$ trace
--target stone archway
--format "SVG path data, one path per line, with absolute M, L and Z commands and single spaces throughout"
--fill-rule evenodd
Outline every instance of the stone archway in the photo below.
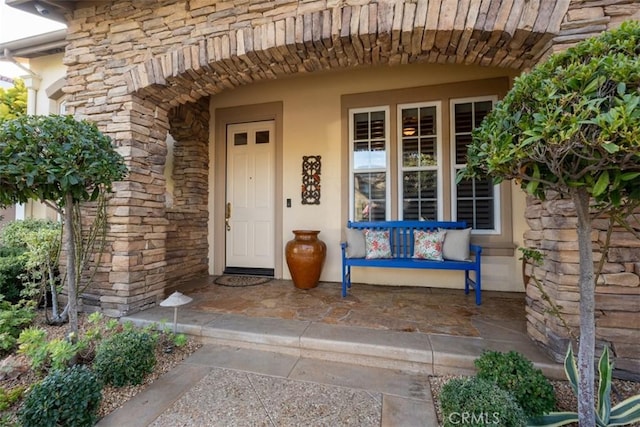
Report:
M 485 1 L 476 0 L 463 2 L 373 2 L 362 5 L 339 4 L 333 7 L 303 6 L 256 25 L 249 22 L 237 29 L 195 40 L 187 46 L 173 47 L 131 68 L 125 75 L 129 91 L 172 106 L 243 85 L 293 74 L 361 66 L 423 63 L 475 64 L 520 69 L 528 68 L 547 53 L 569 5 L 568 0 L 533 2 L 517 2 L 499 7 Z M 235 22 L 243 20 L 240 15 Z M 309 12 L 299 13 L 306 8 Z

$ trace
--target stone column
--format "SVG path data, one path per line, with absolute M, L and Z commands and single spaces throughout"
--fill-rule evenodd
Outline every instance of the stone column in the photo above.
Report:
M 172 176 L 174 185 L 173 206 L 167 209 L 167 216 L 169 223 L 167 238 L 167 280 L 172 286 L 197 277 L 202 277 L 208 275 L 208 155 L 209 127 L 209 97 L 173 108 L 169 115 L 171 136 L 175 139 Z
M 129 172 L 126 180 L 114 184 L 114 194 L 109 203 L 108 213 L 109 221 L 110 252 L 108 282 L 97 284 L 102 310 L 107 315 L 118 316 L 138 311 L 155 304 L 164 297 L 166 282 L 166 245 L 168 225 L 165 208 L 165 178 L 163 174 L 167 151 L 166 144 L 168 122 L 166 109 L 151 100 L 134 97 L 128 109 L 119 113 L 118 120 L 107 125 L 107 131 L 119 135 L 115 143 L 119 152 L 124 156 Z
M 609 346 L 615 358 L 616 376 L 640 380 L 640 240 L 620 226 L 616 226 L 613 230 L 608 254 L 596 286 L 596 334 L 598 353 L 605 344 Z M 572 202 L 567 200 L 551 200 L 543 202 L 528 197 L 526 216 L 530 230 L 525 233 L 525 247 L 539 249 L 545 256 L 543 264 L 539 266 L 526 265 L 526 273 L 536 276 L 544 292 L 558 307 L 562 317 L 574 332 L 575 336 L 579 336 L 579 301 L 578 278 L 580 270 L 576 229 L 577 220 Z M 558 362 L 564 359 L 570 335 L 558 317 L 549 312 L 550 305 L 545 300 L 542 292 L 531 279 L 527 285 L 526 300 L 527 328 L 529 336 L 538 343 Z M 596 265 L 600 261 L 605 244 L 609 222 L 608 218 L 600 218 L 593 221 L 592 239 L 594 247 L 593 260 Z M 640 231 L 640 225 L 630 217 L 629 225 Z

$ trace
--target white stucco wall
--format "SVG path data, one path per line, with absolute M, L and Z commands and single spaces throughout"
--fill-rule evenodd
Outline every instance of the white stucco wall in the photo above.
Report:
M 58 111 L 54 110 L 50 99 L 47 94 L 47 90 L 56 85 L 59 80 L 65 77 L 66 69 L 62 62 L 64 54 L 60 54 L 50 55 L 32 59 L 30 61 L 30 68 L 41 77 L 40 88 L 37 93 L 36 104 L 36 114 L 43 115 L 58 113 Z
M 343 158 L 341 126 L 341 95 L 431 85 L 505 76 L 513 77 L 513 72 L 497 69 L 461 66 L 429 65 L 395 66 L 301 76 L 270 82 L 263 82 L 239 88 L 213 96 L 211 100 L 211 117 L 215 120 L 215 109 L 279 101 L 283 102 L 283 199 L 292 198 L 292 208 L 283 208 L 283 242 L 290 240 L 294 229 L 321 229 L 320 237 L 327 244 L 328 252 L 321 280 L 339 282 L 341 270 L 340 242 L 345 225 L 342 218 L 344 194 L 348 191 L 348 176 L 343 176 L 343 164 L 349 160 Z M 353 281 L 380 284 L 415 285 L 460 288 L 463 282 L 463 273 L 419 270 L 393 270 L 353 268 Z M 518 252 L 512 257 L 483 257 L 483 289 L 523 292 Z M 322 192 L 320 205 L 304 205 L 300 204 L 301 160 L 303 155 L 322 155 Z M 524 218 L 520 218 L 525 206 L 524 197 L 517 188 L 512 198 L 514 244 L 520 244 L 525 227 Z M 210 176 L 214 175 L 215 136 L 212 130 L 210 149 Z M 213 212 L 214 194 L 210 187 L 210 212 Z M 210 222 L 210 242 L 214 241 L 213 218 Z M 282 268 L 284 278 L 290 278 L 285 262 Z M 210 260 L 225 254 L 216 254 L 211 247 Z M 225 191 L 223 186 L 215 187 L 216 191 Z
M 58 113 L 55 109 L 57 103 L 47 96 L 47 88 L 51 93 L 51 88 L 60 86 L 59 81 L 65 77 L 66 69 L 62 62 L 64 54 L 60 53 L 61 54 L 49 55 L 29 60 L 29 68 L 40 78 L 39 87 L 35 94 L 35 109 L 34 114 L 43 115 Z M 58 216 L 57 212 L 43 204 L 35 201 L 30 201 L 24 205 L 24 218 L 35 218 L 57 220 Z

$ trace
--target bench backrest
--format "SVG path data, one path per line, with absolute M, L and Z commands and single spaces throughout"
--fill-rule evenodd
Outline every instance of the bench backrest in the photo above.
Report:
M 462 221 L 453 222 L 441 221 L 386 221 L 364 222 L 355 222 L 349 221 L 346 227 L 354 229 L 388 230 L 389 234 L 392 256 L 395 258 L 411 258 L 414 251 L 414 230 L 436 231 L 439 229 L 463 229 L 467 228 L 466 222 Z

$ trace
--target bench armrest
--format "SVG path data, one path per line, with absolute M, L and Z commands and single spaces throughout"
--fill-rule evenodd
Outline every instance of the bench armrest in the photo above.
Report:
M 474 253 L 475 253 L 476 256 L 480 256 L 482 252 L 482 247 L 478 245 L 470 244 L 470 251 Z

